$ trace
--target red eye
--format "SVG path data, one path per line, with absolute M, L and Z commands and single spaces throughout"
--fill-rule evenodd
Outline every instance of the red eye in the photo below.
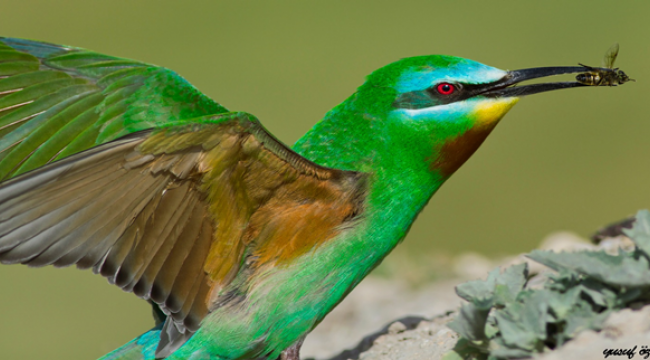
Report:
M 439 93 L 443 95 L 449 95 L 453 93 L 456 90 L 454 85 L 453 85 L 449 83 L 440 83 L 442 84 L 438 84 L 436 88 Z

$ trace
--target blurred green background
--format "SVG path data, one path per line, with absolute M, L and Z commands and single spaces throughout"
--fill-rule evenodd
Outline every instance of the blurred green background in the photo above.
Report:
M 650 86 L 649 2 L 573 1 L 516 2 L 512 1 L 294 1 L 272 2 L 250 1 L 66 1 L 5 0 L 0 11 L 0 35 L 29 38 L 82 47 L 113 55 L 136 59 L 173 69 L 229 109 L 254 113 L 280 140 L 292 144 L 331 108 L 348 97 L 372 70 L 403 57 L 427 54 L 448 54 L 469 58 L 504 69 L 584 63 L 598 66 L 606 49 L 616 41 L 622 46 L 617 64 L 638 81 L 618 88 L 594 88 L 554 92 L 524 99 L 512 110 L 483 146 L 439 192 L 418 219 L 398 253 L 452 254 L 470 250 L 492 255 L 529 251 L 548 233 L 558 230 L 573 230 L 585 237 L 598 227 L 650 206 L 647 187 L 650 182 L 650 124 L 647 105 Z M 1 266 L 0 271 L 0 359 L 92 359 L 120 345 L 152 326 L 148 304 L 88 273 L 69 269 L 31 269 L 20 266 Z

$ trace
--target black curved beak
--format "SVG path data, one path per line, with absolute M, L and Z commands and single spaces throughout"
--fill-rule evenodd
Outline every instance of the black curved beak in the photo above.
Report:
M 488 84 L 482 84 L 480 91 L 474 95 L 493 97 L 517 97 L 555 90 L 578 87 L 589 86 L 576 81 L 570 82 L 558 82 L 542 83 L 520 86 L 514 86 L 519 83 L 528 80 L 557 75 L 577 73 L 584 73 L 589 70 L 582 66 L 574 66 L 570 67 L 547 67 L 533 68 L 510 71 L 501 79 L 495 82 Z M 601 68 L 592 68 L 596 70 Z M 610 69 L 601 69 L 607 71 Z

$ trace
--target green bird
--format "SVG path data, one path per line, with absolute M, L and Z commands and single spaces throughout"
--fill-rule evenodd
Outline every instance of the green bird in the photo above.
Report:
M 163 68 L 71 47 L 13 38 L 0 38 L 0 199 L 0 261 L 5 264 L 89 268 L 117 286 L 150 302 L 154 307 L 156 327 L 100 359 L 297 359 L 303 339 L 406 235 L 412 223 L 437 189 L 469 158 L 521 96 L 584 85 L 574 81 L 515 86 L 522 81 L 552 75 L 586 72 L 583 67 L 553 67 L 505 71 L 458 57 L 438 55 L 405 58 L 373 72 L 352 96 L 334 108 L 291 148 L 270 135 L 252 114 L 229 111 L 200 92 L 175 73 Z

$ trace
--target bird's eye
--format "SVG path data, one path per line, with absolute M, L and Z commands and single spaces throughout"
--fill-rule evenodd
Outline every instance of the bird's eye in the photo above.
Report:
M 442 84 L 438 84 L 436 88 L 437 92 L 441 94 L 442 95 L 451 95 L 456 90 L 455 86 L 449 83 L 440 83 Z

